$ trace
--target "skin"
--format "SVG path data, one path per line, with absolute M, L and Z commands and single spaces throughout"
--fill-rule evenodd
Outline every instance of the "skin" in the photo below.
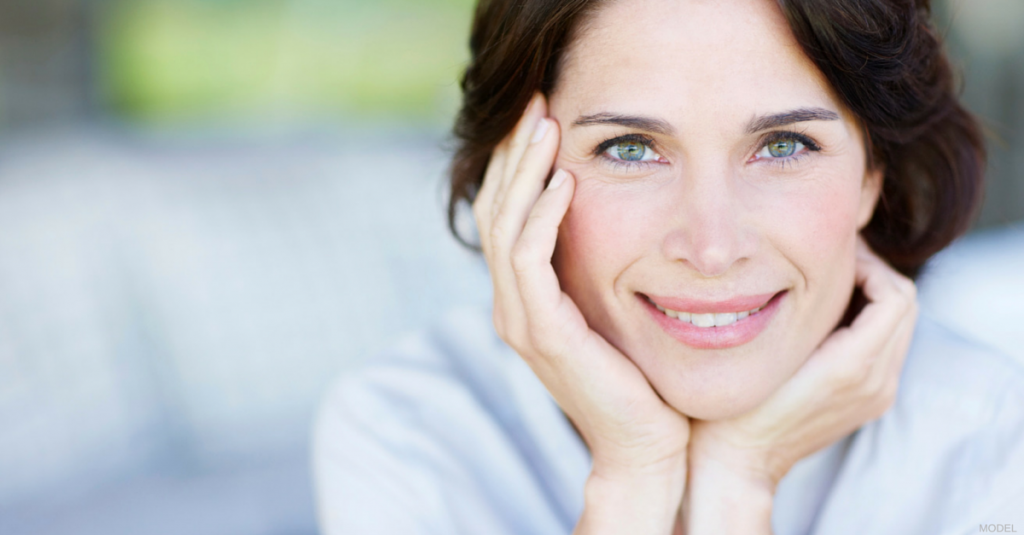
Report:
M 880 416 L 891 406 L 917 315 L 915 286 L 871 252 L 859 237 L 878 200 L 883 171 L 867 167 L 860 126 L 796 44 L 776 4 L 768 0 L 638 0 L 610 3 L 594 14 L 569 50 L 551 100 L 536 96 L 514 132 L 495 151 L 474 209 L 495 292 L 494 320 L 498 334 L 524 358 L 555 398 L 591 450 L 594 461 L 577 533 L 770 533 L 771 504 L 776 485 L 794 463 Z M 668 335 L 653 319 L 638 295 L 662 295 L 720 301 L 737 295 L 786 292 L 766 329 L 748 343 L 721 349 L 694 348 Z M 644 164 L 627 166 L 596 149 L 603 141 L 629 133 L 650 139 Z M 796 132 L 814 141 L 782 159 L 765 148 L 765 136 L 775 131 Z M 750 129 L 757 119 L 794 110 L 818 110 L 816 118 L 780 127 Z M 849 328 L 835 328 L 857 284 L 871 301 Z M 590 124 L 609 115 L 645 117 L 658 125 Z M 547 190 L 543 181 L 556 168 Z
M 880 176 L 866 173 L 859 125 L 843 111 L 823 77 L 798 48 L 778 10 L 770 2 L 659 2 L 616 2 L 599 13 L 571 51 L 557 90 L 550 98 L 550 116 L 565 126 L 555 166 L 569 171 L 578 179 L 574 199 L 561 227 L 554 261 L 563 288 L 586 313 L 589 325 L 632 359 L 670 405 L 695 418 L 720 419 L 750 411 L 789 378 L 843 316 L 853 288 L 856 236 L 873 212 Z M 719 301 L 737 295 L 773 293 L 790 290 L 772 327 L 747 345 L 721 350 L 698 350 L 679 343 L 650 320 L 635 294 L 680 296 Z M 801 131 L 824 149 L 784 159 L 751 161 L 765 132 L 746 132 L 751 117 L 814 107 L 834 112 L 841 120 L 803 122 L 779 129 Z M 592 152 L 601 141 L 634 131 L 651 135 L 665 161 L 628 171 Z M 653 117 L 670 124 L 676 135 L 662 135 L 614 125 L 574 125 L 579 117 L 600 113 Z M 628 28 L 646 28 L 641 36 Z

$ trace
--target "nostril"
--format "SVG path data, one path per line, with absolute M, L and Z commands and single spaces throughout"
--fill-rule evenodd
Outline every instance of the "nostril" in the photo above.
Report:
M 737 263 L 752 256 L 756 248 L 757 240 L 751 239 L 751 233 L 744 231 L 737 223 L 722 223 L 706 221 L 692 221 L 681 223 L 664 237 L 662 251 L 666 259 L 675 262 L 682 262 L 705 278 L 716 278 L 726 273 Z

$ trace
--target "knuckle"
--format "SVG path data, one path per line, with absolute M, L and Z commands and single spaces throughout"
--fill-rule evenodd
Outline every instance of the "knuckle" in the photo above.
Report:
M 506 340 L 505 318 L 501 310 L 496 303 L 492 316 L 492 320 L 496 333 L 504 340 Z
M 863 361 L 859 359 L 854 359 L 837 367 L 834 376 L 836 383 L 841 387 L 849 387 L 862 384 L 867 377 L 869 366 Z
M 504 238 L 506 237 L 507 233 L 505 226 L 499 223 L 495 223 L 490 227 L 488 234 L 492 244 L 500 244 L 504 243 Z
M 894 405 L 898 397 L 898 381 L 890 381 L 882 388 L 881 397 L 883 402 L 887 408 Z
M 529 270 L 532 262 L 533 254 L 533 249 L 530 245 L 520 241 L 514 246 L 510 256 L 510 259 L 513 270 L 517 275 L 521 275 Z
M 901 294 L 911 300 L 916 299 L 917 291 L 917 286 L 912 280 L 900 273 L 894 271 L 894 283 Z
M 546 356 L 547 360 L 557 360 L 557 356 L 561 353 L 561 348 L 554 338 L 549 330 L 544 328 L 531 328 L 528 335 L 531 346 L 535 348 L 538 352 Z
M 506 333 L 506 338 L 502 339 L 521 356 L 527 356 L 532 354 L 528 340 L 524 339 L 522 336 L 515 334 L 515 328 Z
M 546 338 L 540 330 L 536 328 L 532 328 L 527 330 L 526 336 L 532 347 L 536 348 L 542 352 L 546 352 L 547 346 L 547 342 Z
M 865 407 L 872 407 L 877 405 L 881 394 L 877 388 L 873 388 L 865 383 L 861 383 L 855 387 L 856 389 L 852 399 L 858 404 Z
M 550 202 L 549 198 L 541 197 L 527 216 L 526 226 L 536 226 L 543 225 L 545 220 L 544 212 Z
M 880 418 L 894 406 L 897 398 L 898 388 L 898 382 L 894 381 L 886 381 L 881 385 L 871 390 L 870 394 L 866 396 L 865 403 L 868 408 L 869 416 L 873 419 Z
M 472 212 L 476 221 L 478 226 L 482 224 L 486 215 L 489 215 L 490 210 L 484 208 L 483 203 L 479 201 L 472 203 Z
M 501 203 L 502 201 L 502 196 L 503 192 L 497 192 L 495 195 L 495 199 L 496 199 L 488 211 L 489 217 L 489 221 L 493 222 L 499 220 L 502 213 Z
M 905 300 L 903 304 L 903 309 L 905 314 L 912 314 L 916 313 L 917 307 L 917 298 L 908 295 Z
M 529 137 L 526 121 L 525 120 L 522 124 L 518 125 L 516 129 L 513 133 L 508 145 L 509 149 L 513 154 L 521 152 L 526 145 Z
M 880 377 L 876 374 L 865 379 L 861 386 L 861 392 L 864 398 L 869 399 L 875 399 L 881 396 L 884 389 L 885 383 L 884 378 Z
M 529 336 L 524 333 L 517 322 L 504 316 L 503 314 L 495 313 L 494 318 L 495 330 L 499 337 L 508 345 L 521 355 L 528 354 L 531 346 Z
M 916 300 L 918 294 L 918 290 L 916 284 L 908 278 L 902 277 L 901 280 L 901 285 L 903 293 L 912 301 Z
M 521 158 L 519 160 L 511 169 L 513 177 L 524 176 L 528 176 L 527 173 L 533 172 L 532 169 L 535 165 L 534 161 L 537 157 L 537 145 L 530 145 L 523 149 Z
M 895 395 L 891 396 L 879 396 L 872 415 L 876 419 L 881 417 L 887 413 L 893 406 L 895 402 Z
M 528 331 L 525 329 L 522 321 L 517 321 L 506 328 L 510 339 L 514 340 L 519 347 L 529 347 L 529 343 L 531 342 Z
M 490 238 L 490 230 L 487 221 L 483 217 L 476 214 L 474 218 L 477 232 L 477 234 L 481 239 L 486 240 Z
M 919 301 L 915 296 L 915 298 L 911 300 L 911 304 L 910 306 L 911 310 L 915 313 L 917 313 L 920 307 L 920 305 Z

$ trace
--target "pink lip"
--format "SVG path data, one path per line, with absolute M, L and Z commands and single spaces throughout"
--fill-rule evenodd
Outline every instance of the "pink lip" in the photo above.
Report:
M 672 297 L 663 297 L 651 295 L 646 296 L 656 304 L 667 309 L 700 314 L 707 313 L 722 313 L 748 311 L 764 305 L 779 292 L 773 292 L 758 295 L 740 296 L 722 301 L 705 301 Z
M 695 326 L 690 323 L 669 317 L 656 308 L 645 296 L 637 294 L 638 298 L 656 322 L 672 337 L 689 346 L 700 349 L 720 349 L 738 346 L 749 342 L 758 336 L 770 323 L 788 292 L 783 291 L 778 293 L 753 296 L 744 296 L 720 302 L 697 301 L 673 298 L 649 297 L 653 301 L 664 308 L 695 313 L 721 313 L 748 310 L 764 306 L 760 311 L 728 326 L 704 328 Z

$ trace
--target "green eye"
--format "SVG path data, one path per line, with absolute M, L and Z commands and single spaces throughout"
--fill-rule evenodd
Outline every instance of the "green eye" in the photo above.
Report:
M 635 142 L 624 142 L 617 145 L 617 154 L 619 158 L 625 161 L 638 161 L 642 160 L 646 153 L 647 149 L 643 144 Z
M 777 158 L 783 158 L 791 156 L 796 152 L 797 144 L 795 140 L 784 139 L 771 142 L 767 146 L 768 151 L 771 156 Z
M 772 132 L 761 141 L 760 148 L 750 161 L 763 161 L 776 163 L 784 167 L 807 155 L 821 151 L 821 147 L 812 139 L 803 134 L 794 132 Z
M 653 149 L 654 141 L 646 136 L 631 134 L 607 140 L 598 146 L 594 153 L 603 155 L 605 160 L 611 163 L 626 165 L 627 167 L 621 169 L 635 169 L 649 164 L 668 163 Z

